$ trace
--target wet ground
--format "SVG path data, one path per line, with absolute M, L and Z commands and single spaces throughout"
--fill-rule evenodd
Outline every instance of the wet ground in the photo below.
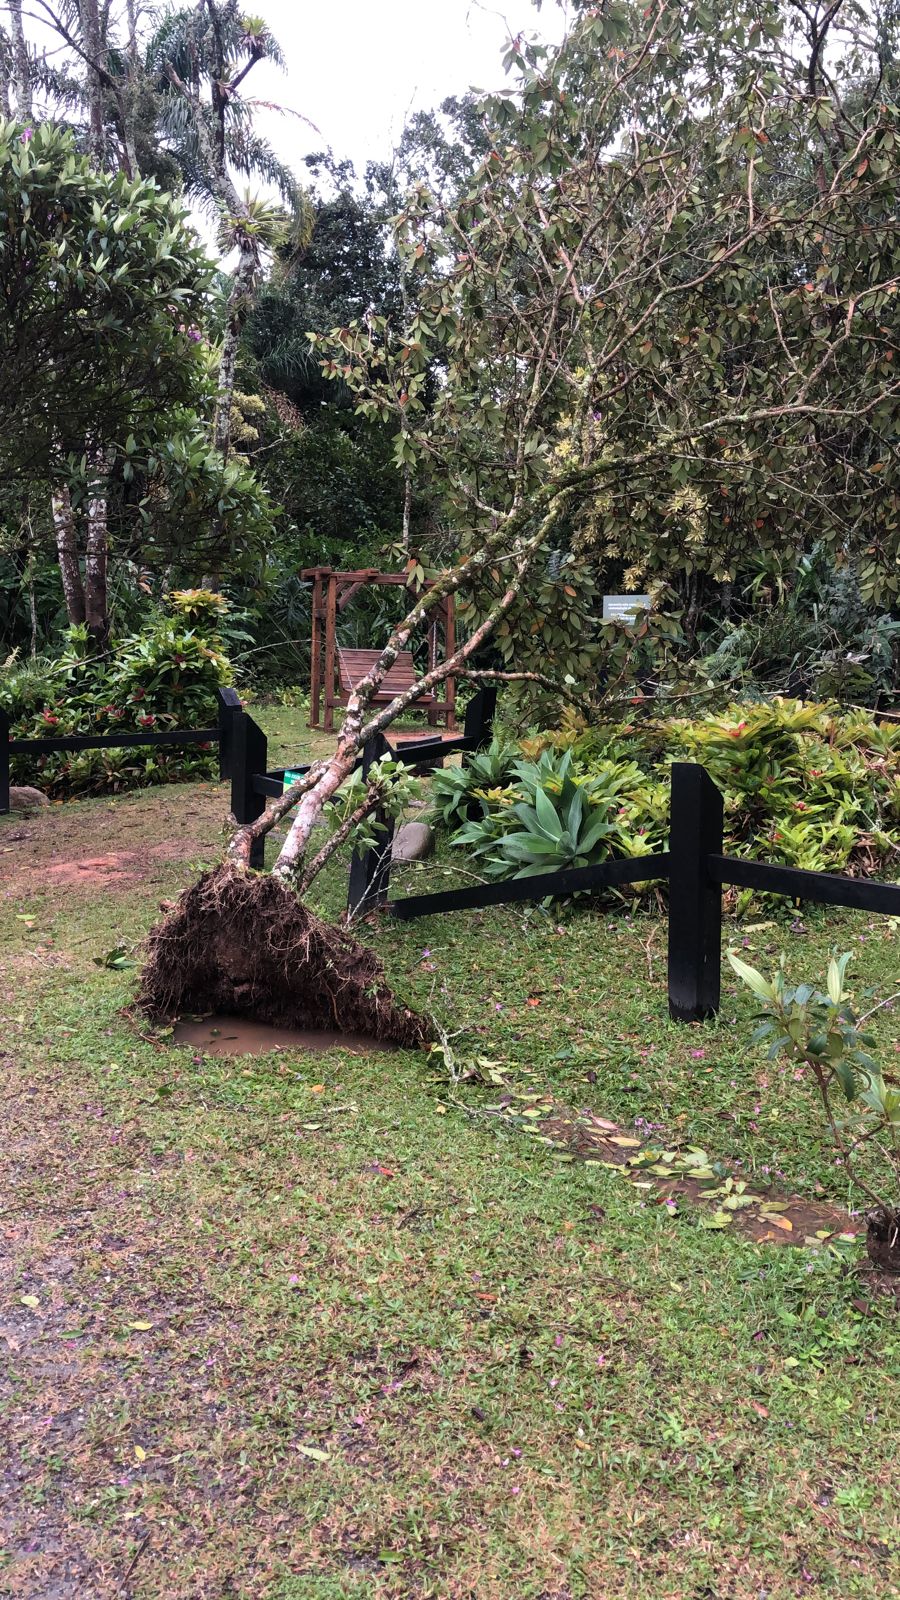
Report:
M 242 1016 L 212 1015 L 201 1019 L 193 1018 L 179 1020 L 174 1027 L 173 1043 L 188 1045 L 207 1055 L 216 1056 L 260 1055 L 276 1050 L 305 1051 L 311 1053 L 320 1053 L 336 1047 L 360 1056 L 392 1048 L 364 1034 L 344 1033 L 334 1030 L 304 1030 L 275 1026 Z

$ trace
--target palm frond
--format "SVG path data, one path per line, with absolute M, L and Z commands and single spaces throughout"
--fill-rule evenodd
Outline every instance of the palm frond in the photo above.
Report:
M 227 131 L 227 154 L 230 164 L 245 178 L 261 181 L 271 186 L 291 210 L 297 210 L 302 204 L 303 192 L 291 170 L 280 160 L 269 141 L 255 131 L 250 123 L 230 121 Z

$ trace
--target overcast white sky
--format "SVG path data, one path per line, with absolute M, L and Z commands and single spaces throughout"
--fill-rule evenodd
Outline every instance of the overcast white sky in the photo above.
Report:
M 287 60 L 287 75 L 261 65 L 246 86 L 249 95 L 278 103 L 310 119 L 321 132 L 316 135 L 293 117 L 260 116 L 262 126 L 283 157 L 296 159 L 312 149 L 330 146 L 338 158 L 349 157 L 361 172 L 367 160 L 389 154 L 410 111 L 434 107 L 450 94 L 460 94 L 472 87 L 492 89 L 505 82 L 500 57 L 506 38 L 524 29 L 558 37 L 563 23 L 555 0 L 547 0 L 539 13 L 530 0 L 357 0 L 248 0 L 248 9 L 264 16 L 281 44 Z
M 247 0 L 247 13 L 264 16 L 281 44 L 288 65 L 285 74 L 264 63 L 255 68 L 245 87 L 248 98 L 269 102 L 297 115 L 279 115 L 261 106 L 258 123 L 289 165 L 311 151 L 330 147 L 338 159 L 350 158 L 360 174 L 368 160 L 383 158 L 391 152 L 410 111 L 435 107 L 448 95 L 465 93 L 469 88 L 493 89 L 505 83 L 500 56 L 507 38 L 521 31 L 536 31 L 547 37 L 561 37 L 564 13 L 559 0 L 545 0 L 540 12 L 530 0 Z M 34 18 L 40 6 L 25 0 L 26 28 L 36 42 L 59 49 L 58 40 Z M 316 125 L 310 129 L 299 117 Z

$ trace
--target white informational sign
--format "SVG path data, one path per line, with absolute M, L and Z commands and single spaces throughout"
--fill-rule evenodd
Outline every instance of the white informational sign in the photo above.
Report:
M 651 609 L 651 595 L 606 595 L 603 599 L 603 622 L 616 621 L 633 622 L 637 613 L 643 609 Z

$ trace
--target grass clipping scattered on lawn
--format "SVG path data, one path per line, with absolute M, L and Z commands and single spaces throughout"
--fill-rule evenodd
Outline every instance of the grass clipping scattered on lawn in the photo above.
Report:
M 368 1034 L 379 1041 L 410 1048 L 420 1046 L 432 1036 L 428 1022 L 397 1002 L 385 980 L 381 962 L 372 950 L 310 911 L 289 888 L 272 876 L 251 874 L 227 864 L 205 874 L 180 897 L 174 909 L 151 931 L 136 1005 L 154 1017 L 172 1018 L 183 1013 L 233 1012 L 280 1026 Z

